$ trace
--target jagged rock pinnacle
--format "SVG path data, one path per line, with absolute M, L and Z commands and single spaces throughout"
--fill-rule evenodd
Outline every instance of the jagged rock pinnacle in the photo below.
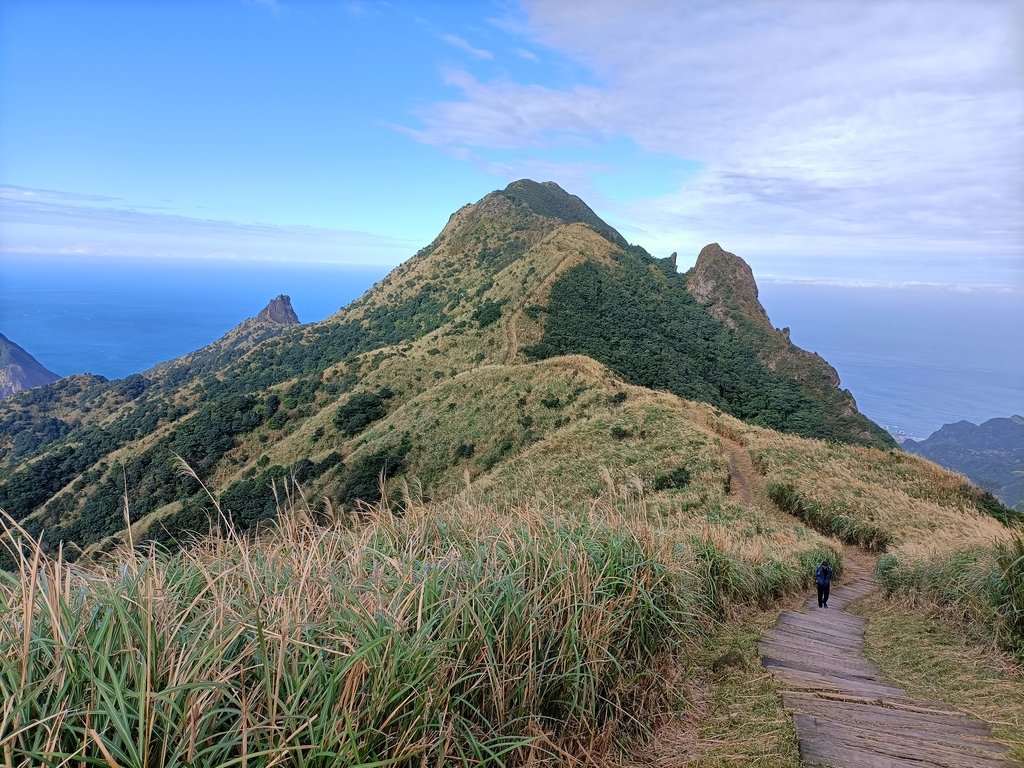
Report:
M 690 272 L 687 286 L 692 295 L 703 304 L 709 307 L 710 312 L 731 327 L 735 327 L 734 314 L 741 315 L 755 324 L 771 329 L 771 323 L 765 311 L 758 300 L 758 289 L 750 266 L 741 258 L 722 249 L 718 243 L 711 243 L 702 249 L 694 266 Z
M 257 315 L 257 319 L 268 321 L 283 325 L 290 325 L 299 324 L 300 322 L 291 304 L 289 296 L 282 294 L 271 300 L 265 308 Z

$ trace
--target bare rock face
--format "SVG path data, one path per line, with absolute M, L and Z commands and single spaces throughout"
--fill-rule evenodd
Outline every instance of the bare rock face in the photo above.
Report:
M 758 289 L 750 266 L 741 258 L 722 249 L 718 243 L 711 243 L 702 249 L 694 266 L 687 274 L 687 289 L 696 300 L 705 305 L 712 316 L 735 332 L 743 320 L 762 330 L 758 358 L 766 367 L 805 383 L 816 382 L 816 386 L 838 391 L 840 378 L 836 370 L 816 353 L 805 351 L 792 343 L 789 328 L 775 329 L 758 298 Z M 850 393 L 843 393 L 840 411 L 850 417 L 857 413 L 855 401 Z
M 30 354 L 0 333 L 0 400 L 20 390 L 45 385 L 60 378 L 57 374 L 45 368 Z
M 698 301 L 706 306 L 712 315 L 732 329 L 736 328 L 735 315 L 740 315 L 757 325 L 770 330 L 772 326 L 767 314 L 758 299 L 758 290 L 751 268 L 743 259 L 722 249 L 718 243 L 711 243 L 702 249 L 694 266 L 688 274 L 687 288 Z
M 280 295 L 275 298 L 257 315 L 257 319 L 269 321 L 281 325 L 298 325 L 300 322 L 291 304 L 289 295 Z

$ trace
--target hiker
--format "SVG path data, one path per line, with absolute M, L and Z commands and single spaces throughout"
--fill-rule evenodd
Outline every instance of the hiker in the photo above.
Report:
M 819 607 L 823 608 L 827 608 L 831 581 L 833 572 L 828 559 L 824 559 L 821 564 L 816 568 L 815 579 L 817 585 L 818 603 Z

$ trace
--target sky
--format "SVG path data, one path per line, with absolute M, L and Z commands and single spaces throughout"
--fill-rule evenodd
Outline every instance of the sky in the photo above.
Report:
M 19 259 L 197 258 L 395 265 L 432 240 L 455 209 L 519 178 L 554 180 L 656 257 L 677 251 L 683 269 L 713 240 L 748 260 L 759 279 L 874 285 L 932 284 L 1024 290 L 1024 3 L 1014 0 L 811 0 L 715 2 L 565 1 L 427 2 L 200 0 L 2 0 L 0 15 L 0 256 Z

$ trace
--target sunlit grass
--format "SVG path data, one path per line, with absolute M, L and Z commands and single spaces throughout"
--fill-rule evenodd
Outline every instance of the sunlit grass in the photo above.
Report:
M 948 618 L 985 628 L 991 638 L 1016 654 L 1024 657 L 1024 546 L 1021 542 L 1020 515 L 1006 508 L 956 474 L 918 457 L 899 452 L 802 439 L 755 427 L 718 413 L 707 421 L 719 432 L 747 446 L 767 485 L 774 503 L 818 530 L 868 550 L 883 552 L 877 573 L 885 590 L 901 593 L 909 600 L 943 610 Z
M 606 751 L 623 738 L 643 733 L 653 714 L 665 707 L 658 660 L 695 654 L 732 605 L 763 600 L 805 586 L 810 564 L 824 552 L 817 542 L 797 541 L 799 548 L 753 544 L 712 525 L 700 534 L 660 527 L 642 506 L 602 497 L 584 511 L 566 512 L 542 500 L 497 506 L 467 497 L 442 506 L 416 503 L 407 491 L 400 507 L 383 502 L 354 516 L 319 519 L 297 493 L 283 500 L 277 524 L 254 535 L 214 534 L 175 554 L 126 549 L 94 565 L 70 565 L 59 555 L 49 559 L 11 524 L 6 531 L 7 547 L 18 552 L 18 571 L 0 576 L 0 690 L 3 701 L 0 754 L 6 765 L 237 766 L 503 765 L 569 763 Z

